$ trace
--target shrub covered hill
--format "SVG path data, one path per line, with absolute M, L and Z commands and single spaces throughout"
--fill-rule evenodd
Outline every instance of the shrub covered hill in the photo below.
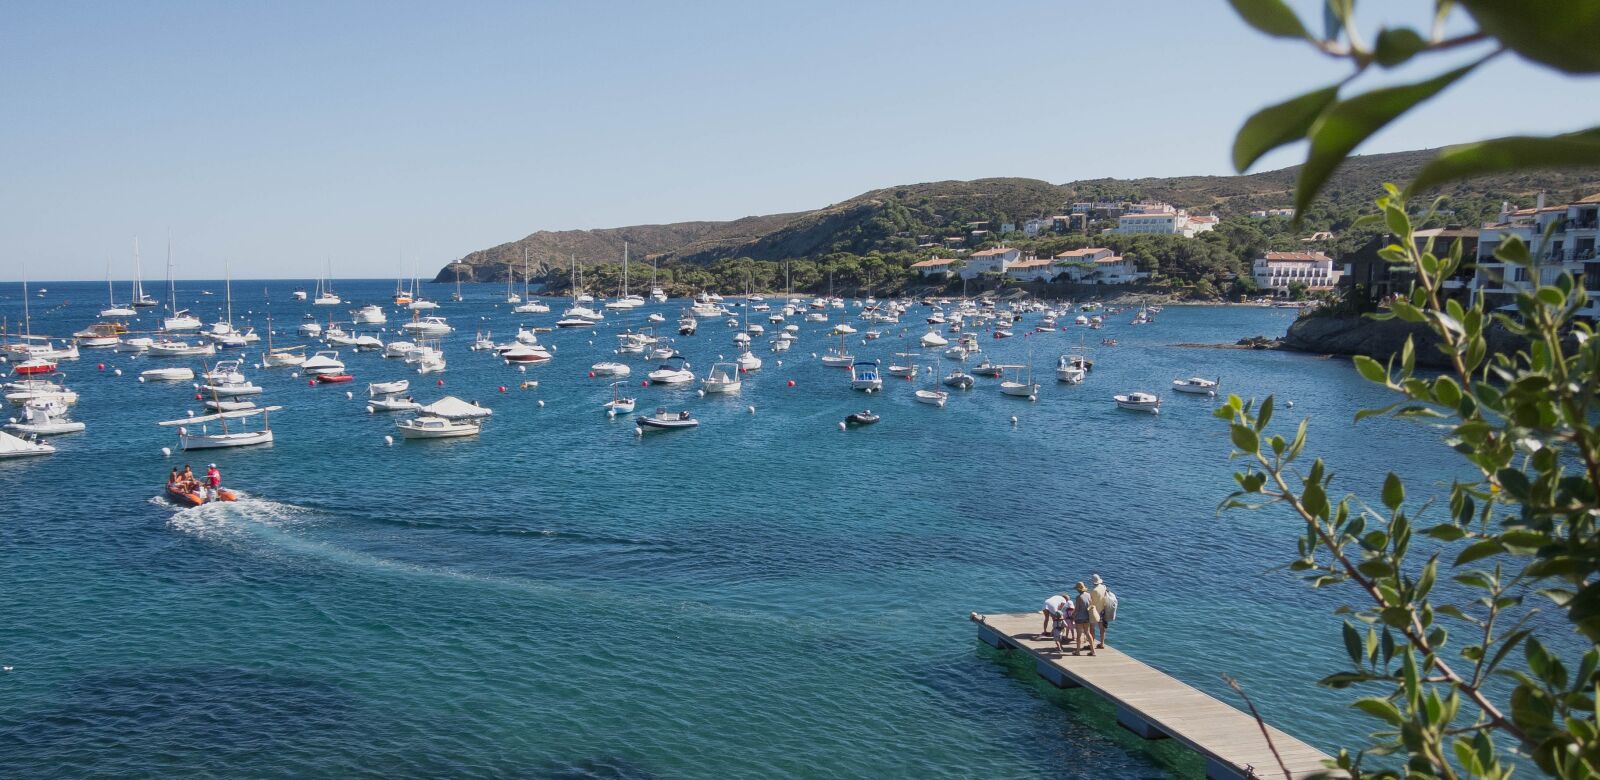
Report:
M 736 219 L 570 231 L 543 231 L 467 255 L 441 269 L 435 281 L 505 281 L 508 271 L 520 280 L 524 250 L 529 257 L 531 278 L 557 293 L 568 287 L 569 259 L 576 259 L 589 289 L 614 294 L 619 284 L 624 241 L 632 251 L 634 283 L 647 286 L 650 263 L 658 264 L 658 281 L 674 295 L 709 289 L 722 292 L 783 289 L 785 268 L 794 291 L 825 289 L 830 279 L 841 294 L 868 288 L 885 293 L 926 286 L 908 267 L 915 261 L 1005 243 L 1043 256 L 1082 246 L 1104 245 L 1136 260 L 1153 275 L 1148 292 L 1173 291 L 1200 298 L 1248 291 L 1248 263 L 1257 253 L 1271 249 L 1321 249 L 1337 256 L 1370 240 L 1370 232 L 1351 230 L 1353 220 L 1369 208 L 1384 182 L 1408 181 L 1435 149 L 1353 157 L 1335 175 L 1297 232 L 1286 219 L 1252 219 L 1250 211 L 1286 207 L 1291 201 L 1297 167 L 1245 175 L 1083 180 L 1058 185 L 1026 178 L 998 178 L 903 185 L 876 190 L 816 210 Z M 999 234 L 1000 226 L 1066 213 L 1073 201 L 1161 201 L 1200 214 L 1213 213 L 1224 218 L 1216 231 L 1195 237 L 1101 235 L 1115 220 L 1091 223 L 1088 233 Z M 1509 174 L 1456 184 L 1433 194 L 1444 198 L 1437 224 L 1475 225 L 1498 214 L 1502 202 L 1529 206 L 1541 191 L 1552 204 L 1600 192 L 1600 169 Z M 960 250 L 929 246 L 957 236 L 966 240 Z M 1324 230 L 1334 234 L 1333 240 L 1303 241 Z M 991 231 L 973 236 L 974 227 Z

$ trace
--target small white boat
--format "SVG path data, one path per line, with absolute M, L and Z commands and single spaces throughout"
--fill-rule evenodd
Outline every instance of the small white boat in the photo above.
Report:
M 1125 394 L 1114 395 L 1114 400 L 1119 408 L 1123 409 L 1153 413 L 1159 413 L 1161 401 L 1159 396 L 1149 393 L 1136 391 Z
M 1220 384 L 1220 380 L 1209 380 L 1197 377 L 1192 377 L 1187 379 L 1178 379 L 1173 381 L 1173 389 L 1177 392 L 1196 395 L 1215 396 Z
M 353 322 L 359 324 L 386 324 L 387 316 L 382 307 L 376 304 L 370 304 L 351 312 Z
M 23 404 L 21 419 L 13 418 L 4 428 L 15 433 L 38 435 L 53 435 L 83 431 L 87 427 L 84 423 L 67 419 L 68 406 L 60 401 L 49 399 L 36 399 Z
M 1000 392 L 1007 396 L 1031 398 L 1037 397 L 1039 386 L 1032 378 L 1031 367 L 1020 365 L 1010 365 L 1002 367 L 1015 372 L 1011 377 L 1002 381 L 999 387 Z
M 665 359 L 659 367 L 648 374 L 649 381 L 653 384 L 669 385 L 689 383 L 695 379 L 689 365 L 681 355 L 674 354 Z
M 613 390 L 613 399 L 603 404 L 603 408 L 610 414 L 616 415 L 632 413 L 635 409 L 635 398 L 624 397 L 620 395 L 620 386 L 624 383 L 619 381 L 611 383 Z
M 304 346 L 297 346 L 274 349 L 270 349 L 262 354 L 261 363 L 263 367 L 289 367 L 303 365 L 307 358 L 303 355 Z
M 679 412 L 669 412 L 665 407 L 659 407 L 655 413 L 636 418 L 636 422 L 642 430 L 679 430 L 693 428 L 698 426 L 698 422 L 687 410 Z
M 943 352 L 944 357 L 952 360 L 963 361 L 969 356 L 968 350 L 963 346 L 958 344 L 950 347 Z
M 115 350 L 120 353 L 146 353 L 155 341 L 152 337 L 137 336 L 135 337 L 125 337 L 121 339 Z
M 869 393 L 881 390 L 883 383 L 878 367 L 877 361 L 858 360 L 852 363 L 850 369 L 851 374 L 850 385 L 852 389 L 864 391 Z
M 298 327 L 297 332 L 302 335 L 314 338 L 321 336 L 323 330 L 321 325 L 316 322 L 312 321 L 303 323 Z
M 402 329 L 409 333 L 425 336 L 439 336 L 447 334 L 453 331 L 453 327 L 447 324 L 443 317 L 430 316 L 428 317 L 421 317 L 413 321 L 402 325 Z
M 0 459 L 5 459 L 52 454 L 56 449 L 50 445 L 22 438 L 0 431 Z
M 408 309 L 415 311 L 430 310 L 437 309 L 439 305 L 437 302 L 421 298 L 416 298 L 407 305 Z
M 851 335 L 856 333 L 859 331 L 846 323 L 840 323 L 834 327 L 830 335 Z
M 108 322 L 99 322 L 74 333 L 78 345 L 83 348 L 114 348 L 120 344 L 122 334 L 126 332 L 126 328 L 116 323 Z
M 915 392 L 915 401 L 921 403 L 943 407 L 948 400 L 949 396 L 948 392 L 929 389 L 920 389 Z
M 540 301 L 530 299 L 512 309 L 515 313 L 530 314 L 546 313 L 550 312 L 550 307 L 546 304 Z
M 409 380 L 405 379 L 391 381 L 368 383 L 369 397 L 390 396 L 405 392 L 409 387 Z
M 430 415 L 426 415 L 397 421 L 395 425 L 404 439 L 433 439 L 462 437 L 476 435 L 481 432 L 481 425 L 474 421 L 453 420 Z
M 763 362 L 760 358 L 754 355 L 750 350 L 746 349 L 734 361 L 742 372 L 748 373 L 760 370 L 762 368 Z
M 570 316 L 572 317 L 564 317 L 556 322 L 556 326 L 562 328 L 582 328 L 586 327 L 591 328 L 595 325 L 594 321 L 581 317 Z
M 971 389 L 975 383 L 975 378 L 971 375 L 963 372 L 958 368 L 953 370 L 950 374 L 946 375 L 942 381 L 944 385 L 960 389 L 967 390 Z
M 664 315 L 658 312 L 653 312 L 646 317 L 648 322 L 659 324 L 665 322 L 666 318 Z
M 263 393 L 262 387 L 250 384 L 247 380 L 243 382 L 201 385 L 198 389 L 204 394 L 216 397 L 224 397 L 229 398 L 256 395 Z
M 200 329 L 203 325 L 199 318 L 192 315 L 187 309 L 179 310 L 172 316 L 163 319 L 163 329 L 169 332 L 191 331 Z
M 737 365 L 733 363 L 716 363 L 711 366 L 706 377 L 701 380 L 701 388 L 707 394 L 731 394 L 740 392 L 742 385 L 742 380 Z
M 474 403 L 470 403 L 454 396 L 446 396 L 438 401 L 423 407 L 422 411 L 427 415 L 452 420 L 466 420 L 484 418 L 492 415 L 492 410 Z
M 214 412 L 237 411 L 256 408 L 256 404 L 251 401 L 242 401 L 215 399 L 207 399 L 202 402 L 205 407 Z
M 417 347 L 415 343 L 407 341 L 391 341 L 385 347 L 383 351 L 383 357 L 389 359 L 405 359 L 409 353 Z
M 267 444 L 273 442 L 273 435 L 268 418 L 268 413 L 280 410 L 281 406 L 270 406 L 227 412 L 216 413 L 160 422 L 161 426 L 179 426 L 180 447 L 185 450 L 227 448 Z M 264 427 L 253 431 L 247 430 L 229 431 L 228 420 L 242 420 L 258 415 L 262 417 Z M 219 422 L 222 430 L 216 433 L 209 432 L 208 422 Z M 193 425 L 201 425 L 200 432 L 196 433 L 188 428 Z
M 1058 381 L 1070 384 L 1080 384 L 1086 379 L 1086 370 L 1072 361 L 1068 355 L 1063 355 L 1059 358 L 1055 373 Z
M 394 412 L 420 410 L 423 405 L 409 397 L 400 397 L 396 395 L 382 396 L 370 398 L 367 403 L 368 409 L 373 411 Z
M 146 381 L 187 381 L 195 379 L 195 374 L 192 368 L 186 367 L 167 367 L 141 371 L 140 378 Z
M 184 341 L 169 339 L 163 339 L 154 342 L 149 348 L 147 354 L 153 357 L 174 357 L 207 356 L 215 355 L 215 345 L 210 343 L 204 344 L 194 344 Z
M 356 351 L 378 351 L 384 348 L 383 342 L 376 336 L 369 334 L 363 334 L 355 337 L 352 345 Z
M 942 347 L 948 345 L 949 341 L 934 331 L 931 329 L 921 337 L 919 341 L 922 347 L 929 348 Z
M 552 359 L 552 354 L 542 347 L 518 343 L 508 349 L 502 350 L 500 354 L 504 360 L 514 363 L 544 363 Z
M 307 373 L 313 375 L 342 373 L 346 366 L 340 359 L 337 351 L 324 350 L 316 352 L 313 357 L 306 359 L 302 365 L 302 369 Z
M 627 364 L 614 361 L 602 361 L 594 364 L 591 368 L 592 373 L 598 377 L 628 376 L 631 372 L 631 368 Z
M 902 378 L 914 378 L 918 370 L 914 360 L 920 355 L 916 353 L 896 352 L 887 369 L 887 373 L 891 376 Z

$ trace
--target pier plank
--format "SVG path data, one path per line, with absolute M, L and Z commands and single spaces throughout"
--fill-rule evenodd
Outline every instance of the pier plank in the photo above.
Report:
M 970 616 L 980 627 L 980 637 L 989 644 L 1021 650 L 1033 656 L 1040 675 L 1058 684 L 1090 689 L 1116 706 L 1121 725 L 1146 738 L 1168 737 L 1186 745 L 1207 759 L 1207 776 L 1219 780 L 1278 777 L 1283 775 L 1254 717 L 1112 647 L 1097 649 L 1095 656 L 1058 653 L 1049 637 L 1038 634 L 1042 619 L 1038 612 Z M 1324 762 L 1331 758 L 1325 753 L 1268 724 L 1272 745 L 1296 779 L 1327 771 Z

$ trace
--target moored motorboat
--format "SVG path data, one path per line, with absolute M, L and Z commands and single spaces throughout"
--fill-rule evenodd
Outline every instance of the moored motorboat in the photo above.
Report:
M 687 383 L 694 381 L 694 376 L 687 361 L 680 355 L 675 354 L 665 359 L 659 367 L 648 374 L 649 381 L 653 384 L 670 385 Z
M 301 366 L 302 370 L 311 375 L 326 374 L 342 374 L 346 366 L 339 358 L 339 352 L 327 350 L 316 352 L 312 357 L 305 360 Z
M 659 407 L 653 414 L 634 418 L 642 430 L 679 430 L 697 427 L 699 423 L 687 410 L 679 412 L 670 412 L 664 407 Z
M 1082 383 L 1086 377 L 1086 371 L 1079 365 L 1074 364 L 1068 355 L 1062 355 L 1055 370 L 1057 381 L 1072 384 Z
M 320 383 L 327 384 L 354 382 L 355 377 L 347 373 L 319 373 L 315 375 L 315 380 Z
M 871 393 L 882 389 L 882 378 L 879 372 L 877 361 L 858 360 L 852 363 L 850 370 L 851 374 L 850 385 L 852 389 Z
M 701 381 L 701 387 L 705 394 L 731 394 L 740 392 L 742 388 L 742 381 L 738 366 L 733 363 L 715 363 L 710 368 L 706 376 Z
M 453 438 L 477 435 L 481 430 L 481 423 L 469 420 L 453 420 L 432 415 L 424 415 L 419 417 L 400 420 L 396 422 L 396 427 L 404 439 L 430 439 Z
M 141 380 L 148 381 L 186 381 L 195 379 L 195 374 L 192 368 L 186 367 L 164 367 L 142 371 L 140 375 Z
M 1159 396 L 1149 393 L 1137 391 L 1124 394 L 1114 395 L 1114 400 L 1119 408 L 1128 410 L 1158 413 L 1160 408 L 1161 401 Z
M 615 361 L 601 361 L 592 365 L 591 371 L 596 377 L 627 376 L 631 373 L 631 369 L 627 364 Z
M 1209 380 L 1197 377 L 1192 377 L 1187 379 L 1175 379 L 1172 384 L 1175 391 L 1181 393 L 1197 395 L 1216 396 L 1221 380 Z
M 368 388 L 369 396 L 374 397 L 395 395 L 405 392 L 409 387 L 409 380 L 405 379 L 390 381 L 369 383 Z
M 3 427 L 7 430 L 22 434 L 45 435 L 52 435 L 83 431 L 86 427 L 85 423 L 67 419 L 68 405 L 53 399 L 36 399 L 23 404 L 21 418 L 12 420 Z
M 946 375 L 942 381 L 944 385 L 964 390 L 971 389 L 975 383 L 975 379 L 972 375 L 964 373 L 959 368 L 953 370 L 950 374 Z
M 914 393 L 915 400 L 921 403 L 943 407 L 948 400 L 949 394 L 944 391 L 929 389 L 919 389 Z
M 368 410 L 390 412 L 421 410 L 422 405 L 409 396 L 403 398 L 395 395 L 377 396 L 369 398 L 367 404 Z
M 861 426 L 875 424 L 881 420 L 881 416 L 872 412 L 869 408 L 863 411 L 852 413 L 845 418 L 845 423 L 851 426 Z
M 6 459 L 46 455 L 54 453 L 55 449 L 52 445 L 16 436 L 0 431 L 0 459 Z

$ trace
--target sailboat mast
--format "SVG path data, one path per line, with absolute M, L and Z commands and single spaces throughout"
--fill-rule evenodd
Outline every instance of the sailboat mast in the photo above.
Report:
M 528 248 L 524 247 L 524 291 L 523 296 L 525 300 L 528 298 L 529 292 L 528 255 Z
M 167 243 L 167 274 L 169 286 L 169 309 L 173 317 L 177 317 L 175 286 L 175 282 L 173 276 L 172 251 L 172 246 L 169 232 Z
M 142 272 L 139 245 L 139 240 L 136 236 L 133 241 L 133 246 L 135 258 L 135 269 L 133 289 L 133 300 L 137 306 L 144 298 L 144 292 L 142 288 Z
M 24 338 L 31 340 L 31 316 L 29 304 L 29 294 L 26 270 L 26 263 L 24 260 L 22 270 L 22 280 L 25 323 Z
M 629 263 L 629 245 L 625 239 L 624 246 L 624 276 L 623 283 L 622 298 L 626 300 L 629 290 L 629 279 L 628 275 Z

